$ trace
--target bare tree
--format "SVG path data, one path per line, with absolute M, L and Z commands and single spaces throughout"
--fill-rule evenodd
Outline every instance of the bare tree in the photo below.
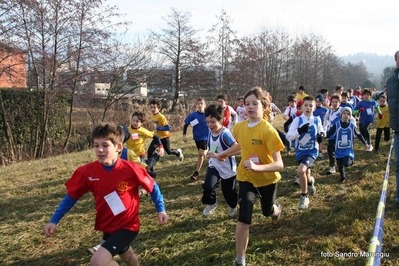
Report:
M 172 8 L 170 13 L 163 19 L 166 23 L 166 27 L 160 29 L 160 32 L 151 31 L 152 38 L 158 43 L 157 52 L 166 57 L 167 61 L 172 64 L 173 68 L 172 74 L 173 76 L 173 80 L 174 94 L 172 106 L 172 111 L 174 111 L 178 103 L 179 93 L 182 89 L 181 86 L 185 77 L 181 75 L 183 71 L 187 70 L 191 63 L 189 62 L 194 58 L 198 58 L 193 55 L 193 51 L 198 51 L 198 46 L 199 42 L 195 37 L 198 31 L 194 29 L 189 25 L 191 16 L 191 14 L 187 12 L 183 12 Z
M 217 23 L 213 25 L 209 31 L 211 35 L 207 37 L 208 45 L 211 50 L 211 62 L 215 67 L 217 71 L 219 80 L 219 88 L 224 92 L 230 89 L 232 85 L 229 80 L 232 68 L 232 61 L 234 57 L 234 51 L 238 43 L 236 32 L 231 27 L 231 23 L 233 22 L 224 9 L 222 9 L 219 16 L 217 16 Z
M 70 96 L 70 103 L 67 133 L 63 148 L 66 149 L 70 137 L 72 125 L 72 113 L 76 96 L 88 69 L 103 67 L 107 69 L 122 70 L 119 72 L 115 71 L 115 76 L 125 74 L 129 64 L 141 67 L 140 60 L 134 61 L 140 52 L 122 58 L 122 55 L 127 55 L 132 51 L 120 48 L 124 45 L 117 41 L 116 27 L 128 26 L 128 23 L 120 22 L 112 23 L 111 19 L 119 16 L 115 11 L 116 7 L 103 6 L 101 0 L 88 1 L 84 0 L 48 0 L 38 1 L 18 0 L 0 1 L 0 14 L 4 15 L 1 19 L 1 35 L 8 39 L 13 45 L 28 52 L 28 79 L 32 89 L 42 92 L 43 97 L 38 99 L 40 108 L 37 112 L 34 137 L 32 143 L 32 153 L 35 158 L 42 157 L 45 150 L 45 146 L 60 130 L 56 128 L 64 125 L 65 121 L 57 118 L 66 116 L 64 112 L 62 116 L 58 114 L 66 110 L 57 108 L 55 104 L 58 94 L 67 92 Z M 114 95 L 121 95 L 117 91 L 121 86 L 120 77 L 115 77 L 111 90 L 103 116 L 104 118 L 107 108 L 119 98 Z

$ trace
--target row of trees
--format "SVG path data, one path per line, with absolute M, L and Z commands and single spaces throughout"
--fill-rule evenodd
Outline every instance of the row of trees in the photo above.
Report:
M 292 37 L 283 29 L 261 28 L 258 33 L 251 36 L 238 37 L 232 26 L 232 20 L 225 10 L 221 10 L 205 39 L 201 39 L 200 30 L 190 26 L 191 13 L 173 9 L 163 18 L 165 23 L 161 28 L 150 30 L 147 36 L 141 36 L 129 43 L 125 41 L 127 31 L 132 24 L 126 21 L 116 22 L 121 16 L 117 8 L 104 5 L 102 0 L 0 0 L 0 37 L 7 45 L 21 49 L 27 53 L 28 85 L 30 89 L 43 92 L 40 111 L 36 112 L 37 116 L 35 127 L 35 149 L 26 149 L 32 151 L 31 158 L 41 158 L 45 152 L 48 139 L 52 139 L 49 128 L 49 118 L 59 116 L 54 113 L 65 111 L 56 109 L 53 98 L 56 93 L 68 94 L 70 99 L 64 135 L 63 148 L 67 150 L 73 127 L 73 114 L 75 97 L 79 97 L 78 84 L 90 69 L 102 69 L 114 72 L 109 92 L 103 103 L 103 111 L 97 116 L 90 115 L 92 124 L 107 118 L 107 113 L 112 106 L 131 91 L 122 90 L 125 82 L 132 78 L 144 77 L 150 86 L 154 69 L 170 69 L 171 83 L 160 85 L 174 90 L 172 111 L 176 108 L 179 100 L 179 93 L 210 88 L 224 92 L 233 97 L 242 93 L 253 86 L 260 86 L 269 91 L 277 103 L 285 103 L 286 96 L 300 85 L 305 85 L 309 94 L 314 94 L 323 87 L 332 90 L 336 84 L 342 84 L 347 87 L 362 85 L 370 76 L 363 64 L 344 64 L 334 53 L 333 47 L 321 35 L 311 34 Z M 59 80 L 60 72 L 69 70 L 68 80 Z M 92 96 L 85 94 L 84 100 Z M 7 125 L 6 120 L 1 126 Z

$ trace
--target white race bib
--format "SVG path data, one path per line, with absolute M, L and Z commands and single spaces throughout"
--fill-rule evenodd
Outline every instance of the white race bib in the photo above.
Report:
M 113 192 L 105 196 L 104 197 L 104 198 L 111 210 L 115 216 L 121 213 L 126 210 L 126 209 L 122 201 L 116 191 L 113 191 Z
M 199 123 L 200 122 L 196 119 L 195 119 L 191 121 L 190 124 L 192 127 L 193 127 Z

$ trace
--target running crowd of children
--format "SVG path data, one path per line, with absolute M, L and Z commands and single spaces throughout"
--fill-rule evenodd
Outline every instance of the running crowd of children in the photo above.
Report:
M 228 217 L 237 217 L 236 236 L 236 256 L 235 265 L 245 265 L 245 256 L 249 240 L 249 231 L 255 199 L 259 198 L 263 215 L 275 219 L 280 219 L 283 210 L 282 205 L 276 201 L 277 185 L 284 167 L 281 151 L 286 150 L 286 155 L 291 156 L 294 148 L 297 163 L 296 180 L 300 187 L 299 210 L 306 210 L 310 203 L 308 195 L 313 196 L 316 192 L 315 179 L 311 172 L 311 168 L 315 161 L 323 158 L 324 141 L 327 145 L 328 167 L 326 174 L 335 174 L 337 165 L 341 184 L 349 179 L 344 170 L 354 163 L 354 139 L 356 135 L 367 152 L 379 152 L 382 132 L 386 141 L 390 140 L 389 114 L 385 91 L 377 92 L 359 87 L 345 91 L 339 84 L 332 96 L 328 96 L 328 90 L 323 89 L 314 97 L 306 94 L 303 86 L 299 87 L 298 92 L 290 95 L 284 112 L 271 102 L 271 96 L 259 87 L 254 87 L 237 100 L 237 106 L 233 108 L 227 104 L 227 96 L 223 94 L 216 97 L 217 104 L 207 106 L 203 97 L 196 100 L 196 111 L 189 114 L 184 120 L 183 141 L 188 142 L 187 131 L 191 125 L 198 154 L 194 171 L 190 178 L 194 181 L 200 180 L 201 169 L 207 157 L 208 163 L 202 186 L 202 202 L 205 206 L 201 215 L 208 217 L 213 214 L 218 205 L 216 190 L 220 181 L 222 194 L 228 206 Z M 149 102 L 151 113 L 150 122 L 151 130 L 142 127 L 147 117 L 144 112 L 133 112 L 129 126 L 102 122 L 93 129 L 92 138 L 97 161 L 79 167 L 66 183 L 67 193 L 44 229 L 45 236 L 53 236 L 57 225 L 62 218 L 86 192 L 94 194 L 96 213 L 95 229 L 103 232 L 103 238 L 99 244 L 88 250 L 92 255 L 90 265 L 117 265 L 113 258 L 117 253 L 127 265 L 140 265 L 130 245 L 138 234 L 140 227 L 138 213 L 141 194 L 150 193 L 158 214 L 158 220 L 161 225 L 166 224 L 169 218 L 166 212 L 161 191 L 155 180 L 156 176 L 154 165 L 166 154 L 175 156 L 182 162 L 185 156 L 180 148 L 172 149 L 170 139 L 170 127 L 166 118 L 160 111 L 162 104 L 160 100 L 154 99 Z M 275 113 L 283 113 L 285 134 L 274 128 L 271 122 Z M 370 127 L 377 119 L 377 128 L 374 147 L 371 142 Z M 144 143 L 147 138 L 153 139 L 146 152 Z M 240 164 L 236 164 L 236 155 L 241 157 Z

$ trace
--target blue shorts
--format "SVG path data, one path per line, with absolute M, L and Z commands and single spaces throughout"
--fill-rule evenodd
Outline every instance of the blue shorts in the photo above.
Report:
M 310 168 L 312 164 L 313 164 L 316 159 L 314 156 L 308 155 L 304 155 L 299 161 L 298 159 L 298 164 L 303 164 L 308 168 Z

